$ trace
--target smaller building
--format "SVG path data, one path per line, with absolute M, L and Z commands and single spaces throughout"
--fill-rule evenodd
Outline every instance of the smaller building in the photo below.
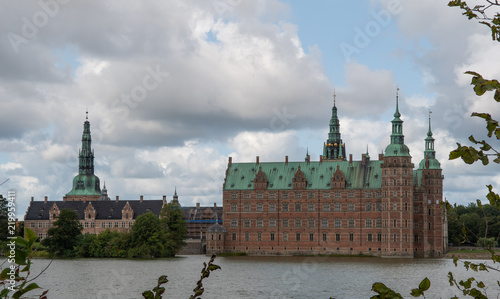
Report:
M 219 253 L 224 250 L 225 237 L 227 234 L 227 229 L 223 226 L 218 223 L 215 223 L 208 227 L 206 231 L 206 254 L 210 255 Z

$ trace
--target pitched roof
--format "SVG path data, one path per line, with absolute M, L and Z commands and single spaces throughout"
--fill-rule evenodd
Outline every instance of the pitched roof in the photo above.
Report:
M 163 206 L 163 200 L 143 200 L 142 202 L 139 200 L 125 201 L 89 201 L 85 202 L 81 201 L 32 201 L 25 216 L 25 220 L 49 220 L 49 213 L 54 203 L 60 210 L 66 208 L 74 210 L 79 215 L 80 219 L 85 219 L 84 214 L 85 210 L 90 203 L 96 211 L 96 219 L 122 219 L 122 210 L 126 203 L 129 203 L 134 212 L 133 219 L 134 219 L 141 215 L 150 211 L 157 215 L 160 213 Z
M 330 161 L 292 162 L 266 162 L 257 164 L 255 163 L 231 163 L 228 168 L 224 185 L 224 190 L 253 190 L 255 176 L 260 168 L 265 173 L 268 183 L 267 190 L 280 190 L 293 189 L 292 180 L 299 167 L 304 174 L 307 181 L 306 189 L 331 189 L 331 179 L 338 166 L 342 172 L 346 180 L 346 189 L 359 189 L 368 188 L 373 189 L 382 187 L 382 176 L 381 165 L 383 161 L 377 160 L 373 161 L 369 160 L 364 164 L 360 161 Z

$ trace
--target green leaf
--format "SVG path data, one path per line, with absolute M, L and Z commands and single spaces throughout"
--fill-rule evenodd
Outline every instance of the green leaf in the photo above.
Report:
M 32 243 L 36 241 L 38 238 L 34 232 L 34 231 L 29 228 L 26 228 L 25 231 L 25 237 L 27 241 Z
M 412 289 L 410 295 L 414 297 L 419 297 L 424 293 L 421 290 L 417 289 Z
M 159 277 L 158 280 L 158 285 L 160 285 L 168 282 L 167 276 L 165 275 L 163 275 Z
M 430 285 L 430 281 L 427 277 L 422 280 L 423 281 L 419 284 L 419 288 L 423 293 L 423 291 L 427 291 L 429 289 Z
M 142 293 L 142 294 L 145 299 L 154 299 L 154 294 L 150 291 L 149 290 Z

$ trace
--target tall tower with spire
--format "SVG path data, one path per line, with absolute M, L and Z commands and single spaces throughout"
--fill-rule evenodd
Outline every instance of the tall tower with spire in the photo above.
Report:
M 82 147 L 79 152 L 79 168 L 78 175 L 74 177 L 72 191 L 68 192 L 64 198 L 65 201 L 71 201 L 86 200 L 90 201 L 94 200 L 98 200 L 101 195 L 100 182 L 99 178 L 94 173 L 94 152 L 91 146 L 91 139 L 90 124 L 88 120 L 88 110 L 86 113 L 86 119 L 84 123 L 84 128 L 82 136 Z
M 340 130 L 340 125 L 337 113 L 336 100 L 336 96 L 334 91 L 334 104 L 332 108 L 332 115 L 330 120 L 328 138 L 324 144 L 323 153 L 323 160 L 337 160 L 346 161 L 346 153 L 345 144 L 342 142 Z

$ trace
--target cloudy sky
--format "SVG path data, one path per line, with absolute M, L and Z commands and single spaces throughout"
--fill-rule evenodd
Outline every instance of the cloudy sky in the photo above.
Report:
M 31 198 L 57 200 L 72 189 L 72 180 L 78 169 L 77 156 L 87 109 L 91 125 L 96 173 L 106 184 L 110 197 L 159 199 L 163 195 L 171 196 L 176 186 L 182 205 L 221 203 L 221 190 L 229 155 L 236 162 L 251 162 L 258 155 L 261 161 L 283 161 L 287 154 L 292 161 L 303 161 L 307 148 L 313 160 L 318 160 L 327 134 L 334 88 L 336 92 L 342 133 L 348 151 L 358 160 L 368 147 L 372 157 L 377 157 L 388 145 L 397 85 L 406 141 L 416 166 L 422 158 L 430 108 L 436 149 L 445 177 L 444 196 L 453 203 L 468 203 L 487 194 L 486 184 L 500 185 L 499 166 L 466 166 L 460 161 L 448 161 L 448 154 L 459 142 L 466 145 L 469 134 L 484 140 L 484 122 L 469 117 L 472 111 L 500 114 L 500 105 L 494 103 L 491 95 L 476 97 L 469 86 L 470 78 L 463 71 L 474 70 L 489 78 L 500 78 L 500 44 L 492 41 L 487 27 L 465 19 L 458 8 L 448 8 L 446 0 L 405 1 L 391 0 L 351 1 L 251 0 L 72 1 L 64 0 L 19 1 L 1 0 L 0 21 L 0 183 L 9 179 L 0 189 L 4 195 L 12 188 L 17 194 L 17 214 L 22 219 Z

